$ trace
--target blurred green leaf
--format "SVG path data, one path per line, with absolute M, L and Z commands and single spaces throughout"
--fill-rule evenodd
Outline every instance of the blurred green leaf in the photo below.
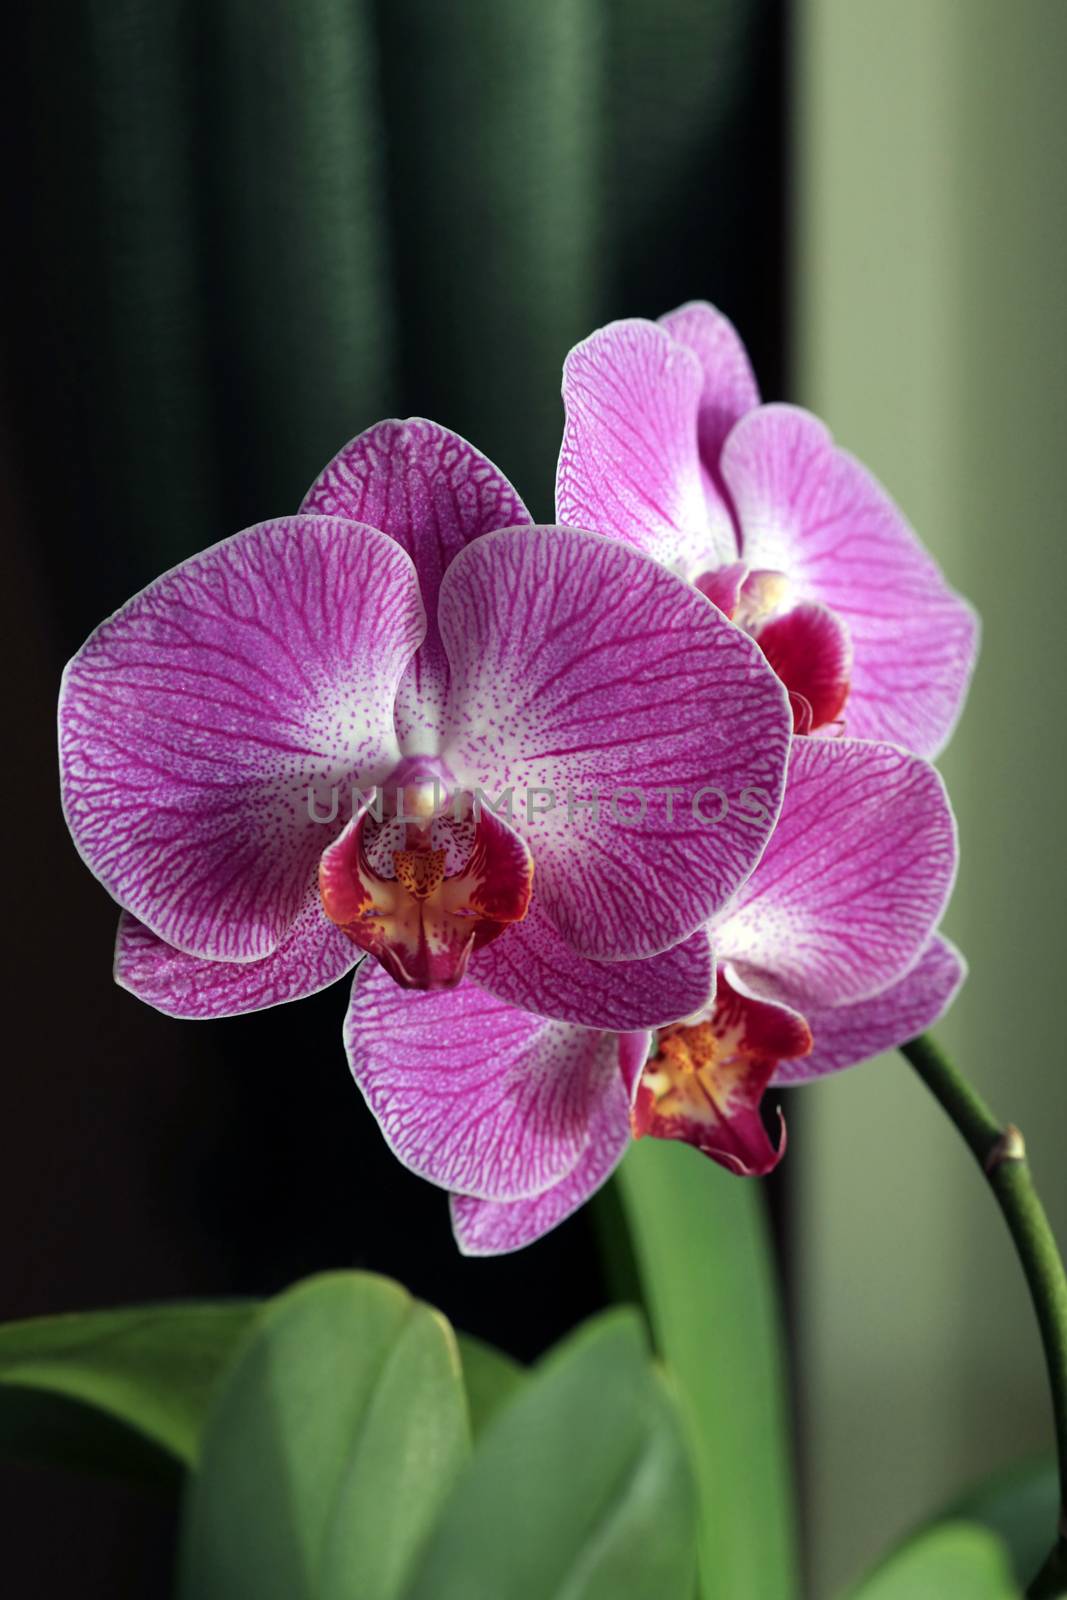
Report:
M 641 1323 L 632 1312 L 615 1312 L 588 1324 L 547 1357 L 491 1423 L 453 1493 L 417 1567 L 405 1600 L 660 1600 L 690 1600 L 694 1572 L 695 1490 L 674 1405 L 650 1361 Z
M 649 1139 L 636 1142 L 618 1172 L 639 1270 L 657 1345 L 677 1385 L 690 1431 L 700 1493 L 700 1581 L 703 1600 L 732 1600 L 751 1595 L 786 1600 L 797 1588 L 788 1440 L 779 1321 L 769 1241 L 759 1186 L 732 1176 L 683 1145 Z
M 196 1461 L 200 1431 L 221 1373 L 259 1308 L 247 1303 L 209 1305 L 167 1305 L 39 1318 L 0 1326 L 0 1456 L 101 1470 L 167 1476 L 169 1457 L 172 1471 Z
M 945 1519 L 976 1522 L 1000 1536 L 1007 1549 L 1015 1575 L 1022 1587 L 1040 1570 L 1054 1541 L 1060 1513 L 1059 1483 L 1055 1460 L 1048 1458 L 997 1474 L 971 1489 L 943 1514 Z
M 1013 1578 L 1003 1542 L 989 1530 L 969 1523 L 944 1523 L 908 1541 L 850 1594 L 852 1600 L 981 1600 L 1019 1600 L 1021 1590 Z
M 458 1334 L 457 1339 L 460 1355 L 463 1379 L 467 1394 L 472 1433 L 477 1438 L 500 1406 L 518 1391 L 527 1376 L 526 1371 L 519 1363 L 487 1343 L 468 1335 Z
M 225 1381 L 204 1433 L 201 1468 L 190 1484 L 182 1548 L 180 1593 L 190 1600 L 231 1600 L 241 1594 L 261 1600 L 384 1600 L 402 1593 L 408 1569 L 470 1447 L 457 1344 L 445 1319 L 387 1280 L 364 1274 L 334 1274 L 311 1279 L 276 1299 L 264 1310 L 252 1338 Z

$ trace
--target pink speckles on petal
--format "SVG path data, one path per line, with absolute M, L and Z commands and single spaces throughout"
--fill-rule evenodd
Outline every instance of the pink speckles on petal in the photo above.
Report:
M 616 1050 L 616 1036 L 540 1018 L 506 1004 L 469 982 L 454 990 L 429 992 L 401 989 L 378 965 L 367 962 L 358 973 L 345 1026 L 345 1041 L 353 1074 L 395 1155 L 415 1173 L 448 1189 L 483 1198 L 511 1200 L 539 1193 L 574 1169 L 586 1147 L 590 1116 L 604 1072 L 605 1053 Z
M 851 740 L 798 739 L 793 742 L 786 793 L 778 823 L 761 862 L 713 933 L 721 959 L 735 962 L 746 985 L 757 995 L 794 1004 L 803 1011 L 873 995 L 907 971 L 931 936 L 951 891 L 957 859 L 955 823 L 943 784 L 934 767 L 894 746 Z
M 947 586 L 940 571 L 884 489 L 850 454 L 836 447 L 826 427 L 809 413 L 790 406 L 770 405 L 748 413 L 733 429 L 722 451 L 722 471 L 741 524 L 741 554 L 751 566 L 774 568 L 789 574 L 797 599 L 821 602 L 835 612 L 848 629 L 854 656 L 844 729 L 855 737 L 889 739 L 925 755 L 935 755 L 948 740 L 964 698 L 977 647 L 977 621 L 970 607 Z
M 299 516 L 255 526 L 194 557 L 153 583 L 98 628 L 67 667 L 60 702 L 61 771 L 66 819 L 84 860 L 116 900 L 167 942 L 190 954 L 231 961 L 261 960 L 277 948 L 305 902 L 328 832 L 308 811 L 308 785 L 326 799 L 336 783 L 341 827 L 350 785 L 377 782 L 399 759 L 392 714 L 397 684 L 423 633 L 424 618 L 413 567 L 400 545 L 376 530 L 319 516 Z
M 462 786 L 498 796 L 509 785 L 516 796 L 515 822 L 534 854 L 536 894 L 541 907 L 576 951 L 597 960 L 641 958 L 669 949 L 722 907 L 758 859 L 777 813 L 792 723 L 785 692 L 756 645 L 691 586 L 616 541 L 566 529 L 535 528 L 486 535 L 459 554 L 441 584 L 440 626 L 453 673 L 444 758 Z
M 587 1201 L 614 1171 L 630 1143 L 629 1112 L 634 1062 L 644 1061 L 650 1043 L 648 1034 L 630 1034 L 617 1039 L 605 1035 L 616 1047 L 604 1046 L 598 1058 L 598 1085 L 589 1119 L 587 1144 L 578 1162 L 570 1173 L 539 1195 L 513 1202 L 497 1202 L 453 1194 L 451 1202 L 454 1235 L 461 1252 L 469 1256 L 488 1256 L 511 1252 L 530 1244 L 555 1228 Z
M 603 327 L 573 349 L 564 363 L 563 386 L 565 425 L 558 470 L 556 514 L 561 523 L 621 539 L 669 565 L 710 567 L 737 555 L 732 531 L 728 545 L 721 543 L 710 523 L 698 446 L 697 422 L 703 383 L 701 367 L 693 353 L 652 322 L 632 318 Z
M 397 697 L 397 732 L 405 754 L 433 753 L 439 746 L 441 712 L 447 685 L 447 670 L 436 622 L 437 600 L 441 577 L 454 556 L 469 541 L 490 530 L 530 523 L 530 516 L 515 490 L 494 464 L 460 436 L 425 418 L 383 421 L 349 442 L 320 474 L 306 496 L 301 508 L 377 527 L 399 542 L 414 561 L 427 617 L 426 637 L 406 672 Z
M 663 954 L 636 961 L 594 962 L 575 953 L 539 909 L 535 897 L 525 921 L 509 929 L 506 935 L 474 955 L 469 968 L 471 978 L 502 1000 L 540 1014 L 590 1027 L 626 1031 L 656 1027 L 694 1013 L 709 1004 L 714 995 L 715 965 L 708 933 L 704 928 Z
M 158 1011 L 185 1019 L 207 1019 L 247 1013 L 307 997 L 350 973 L 361 955 L 327 920 L 313 891 L 276 951 L 262 960 L 250 962 L 209 961 L 181 953 L 165 943 L 125 911 L 120 919 L 115 956 L 115 982 Z
M 939 934 L 933 938 L 915 966 L 903 978 L 871 998 L 849 1004 L 814 1009 L 808 1014 L 814 1042 L 812 1053 L 805 1058 L 781 1063 L 773 1081 L 777 1084 L 800 1083 L 858 1064 L 880 1053 L 895 1048 L 934 1026 L 949 1008 L 966 976 L 966 963 L 957 949 Z

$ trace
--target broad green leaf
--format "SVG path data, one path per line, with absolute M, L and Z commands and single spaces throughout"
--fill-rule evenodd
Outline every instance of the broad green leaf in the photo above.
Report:
M 957 1600 L 1019 1600 L 1021 1590 L 1012 1576 L 1007 1553 L 1001 1540 L 992 1532 L 975 1524 L 944 1523 L 906 1543 L 851 1593 L 851 1600 Z
M 196 1461 L 200 1431 L 220 1376 L 258 1309 L 248 1302 L 213 1305 L 176 1304 L 44 1317 L 0 1326 L 0 1455 L 104 1470 L 163 1475 Z
M 469 1409 L 472 1433 L 477 1438 L 501 1405 L 518 1391 L 526 1376 L 526 1371 L 520 1364 L 494 1347 L 470 1335 L 458 1334 L 457 1339 Z
M 977 1522 L 1000 1536 L 1009 1554 L 1015 1575 L 1021 1586 L 1029 1582 L 1040 1569 L 1056 1538 L 1060 1501 L 1058 1475 L 1054 1459 L 1046 1459 L 996 1475 L 970 1490 L 944 1514 L 947 1519 Z
M 926 1532 L 946 1522 L 977 1524 L 999 1536 L 1004 1546 L 1019 1586 L 1024 1588 L 1041 1568 L 1055 1540 L 1059 1516 L 1059 1486 L 1055 1459 L 1047 1458 L 999 1472 L 971 1487 L 939 1512 L 921 1532 Z
M 618 1173 L 643 1289 L 657 1345 L 677 1386 L 690 1432 L 700 1494 L 700 1581 L 702 1600 L 735 1600 L 748 1595 L 787 1600 L 796 1590 L 793 1515 L 778 1308 L 761 1190 L 755 1183 L 734 1177 L 684 1145 L 647 1139 L 634 1144 Z
M 632 1312 L 616 1312 L 587 1324 L 537 1367 L 512 1400 L 496 1413 L 454 1490 L 420 1560 L 405 1600 L 650 1600 L 690 1600 L 694 1570 L 695 1493 L 678 1418 L 664 1383 L 652 1366 L 640 1321 Z
M 402 1593 L 408 1567 L 469 1449 L 468 1422 L 455 1340 L 445 1319 L 389 1281 L 366 1274 L 332 1274 L 309 1280 L 270 1303 L 224 1383 L 204 1433 L 200 1471 L 191 1482 L 183 1538 L 180 1593 L 188 1600 L 230 1600 L 246 1595 L 262 1600 L 387 1600 Z

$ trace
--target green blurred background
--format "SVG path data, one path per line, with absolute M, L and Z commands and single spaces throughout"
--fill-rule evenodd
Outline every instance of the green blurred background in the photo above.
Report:
M 963 865 L 947 926 L 970 958 L 971 980 L 940 1035 L 1000 1113 L 1021 1125 L 1059 1239 L 1067 1239 L 1067 1076 L 1063 1040 L 1065 853 L 1061 599 L 1067 587 L 1064 510 L 1067 499 L 1067 119 L 1067 7 L 1055 0 L 808 0 L 795 13 L 793 188 L 796 251 L 794 391 L 884 478 L 953 578 L 983 613 L 984 647 L 966 715 L 942 765 L 959 814 Z M 817 1573 L 838 1576 L 878 1539 L 967 1477 L 1049 1439 L 1038 1342 L 1016 1266 L 991 1202 L 956 1139 L 901 1063 L 885 1059 L 817 1087 L 805 1096 L 795 1186 L 799 1334 L 810 1515 Z
M 1067 1239 L 1062 1046 L 1061 662 L 1066 481 L 1067 5 L 1057 0 L 529 0 L 71 0 L 21 17 L 10 56 L 11 222 L 5 256 L 3 510 L 11 541 L 3 597 L 15 779 L 8 791 L 11 914 L 5 930 L 12 1027 L 25 1033 L 0 1126 L 1 1316 L 164 1295 L 272 1289 L 314 1267 L 354 1262 L 396 1274 L 474 1329 L 528 1355 L 604 1297 L 587 1218 L 513 1263 L 457 1264 L 437 1199 L 387 1160 L 339 1065 L 337 995 L 271 1016 L 193 1029 L 154 1016 L 108 985 L 112 912 L 75 859 L 54 806 L 51 716 L 58 668 L 98 619 L 166 565 L 250 522 L 295 506 L 316 470 L 348 436 L 391 412 L 431 414 L 478 441 L 547 518 L 560 423 L 559 368 L 567 347 L 601 321 L 708 296 L 736 318 L 768 395 L 807 402 L 880 474 L 986 623 L 983 657 L 965 720 L 943 765 L 959 809 L 965 866 L 948 927 L 970 956 L 973 977 L 943 1035 L 997 1108 L 1022 1126 L 1058 1233 Z M 902 1061 L 884 1060 L 790 1098 L 791 1152 L 773 1201 L 787 1271 L 804 1517 L 814 1594 L 822 1596 L 968 1479 L 1050 1442 L 1037 1337 L 1000 1221 L 961 1145 Z M 19 1484 L 6 1496 L 13 1584 L 81 1579 L 81 1594 L 143 1593 L 171 1528 L 117 1495 Z M 55 1549 L 41 1581 L 43 1528 L 76 1525 L 68 1569 Z

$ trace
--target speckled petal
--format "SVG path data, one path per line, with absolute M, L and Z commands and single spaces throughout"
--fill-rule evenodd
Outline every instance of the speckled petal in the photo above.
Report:
M 939 921 L 954 881 L 957 853 L 954 818 L 939 774 L 928 763 L 893 746 L 854 740 L 794 739 L 786 793 L 779 821 L 763 859 L 713 933 L 722 960 L 732 960 L 755 994 L 796 1005 L 806 1016 L 814 1008 L 873 996 L 911 968 Z
M 187 953 L 232 961 L 262 960 L 277 948 L 306 899 L 328 832 L 310 813 L 307 790 L 364 785 L 383 779 L 399 757 L 392 716 L 397 683 L 422 636 L 424 621 L 414 570 L 400 546 L 376 530 L 313 515 L 257 525 L 194 557 L 154 582 L 97 629 L 66 669 L 60 703 L 61 772 L 66 819 L 84 860 L 117 901 L 168 943 Z
M 515 1202 L 494 1202 L 454 1194 L 451 1199 L 453 1231 L 461 1253 L 470 1256 L 490 1256 L 516 1251 L 544 1236 L 580 1208 L 613 1172 L 630 1143 L 629 1108 L 634 1082 L 648 1051 L 650 1035 L 640 1033 L 619 1036 L 605 1035 L 600 1060 L 599 1088 L 590 1117 L 587 1145 L 573 1171 L 541 1194 Z
M 460 785 L 498 797 L 507 785 L 514 789 L 516 825 L 534 854 L 534 890 L 542 909 L 579 953 L 603 961 L 656 955 L 690 935 L 729 898 L 757 861 L 777 813 L 792 722 L 785 692 L 758 647 L 691 586 L 620 543 L 570 529 L 536 528 L 487 534 L 457 555 L 441 586 L 440 625 L 453 673 L 445 758 Z
M 356 964 L 361 955 L 325 917 L 315 890 L 273 954 L 257 962 L 212 961 L 183 954 L 167 944 L 125 911 L 120 918 L 115 955 L 116 983 L 155 1009 L 170 1016 L 194 1020 L 231 1016 L 260 1010 L 307 997 L 344 977 Z
M 715 961 L 706 927 L 663 954 L 636 961 L 596 962 L 578 955 L 539 910 L 535 899 L 523 921 L 508 929 L 505 935 L 473 955 L 468 975 L 496 996 L 523 1009 L 583 1026 L 625 1031 L 653 1028 L 690 1015 L 711 1003 L 715 986 Z
M 530 516 L 515 490 L 493 463 L 459 435 L 427 419 L 383 420 L 348 443 L 326 467 L 307 493 L 301 510 L 340 517 L 379 528 L 403 545 L 415 564 L 427 617 L 426 636 L 403 678 L 397 697 L 397 731 L 406 754 L 433 752 L 439 743 L 441 713 L 447 685 L 447 670 L 436 622 L 437 600 L 441 577 L 452 559 L 467 542 L 490 530 L 530 523 Z
M 366 962 L 357 975 L 345 1027 L 345 1042 L 353 1074 L 395 1155 L 416 1174 L 449 1189 L 482 1198 L 512 1200 L 540 1193 L 574 1169 L 586 1148 L 590 1118 L 603 1075 L 605 1052 L 614 1049 L 614 1036 L 540 1018 L 509 1005 L 468 981 L 454 990 L 420 991 L 400 988 L 376 963 Z
M 966 977 L 966 962 L 958 950 L 940 934 L 933 939 L 916 965 L 905 977 L 869 999 L 855 1003 L 812 1010 L 808 1018 L 815 1044 L 809 1057 L 780 1063 L 773 1082 L 777 1084 L 801 1083 L 852 1066 L 902 1044 L 935 1025 L 948 1010 Z
M 853 653 L 850 694 L 845 710 L 845 731 L 855 737 L 891 740 L 924 755 L 935 756 L 948 740 L 962 705 L 977 650 L 977 620 L 970 606 L 948 587 L 940 571 L 885 490 L 859 462 L 836 445 L 824 425 L 805 410 L 773 404 L 748 413 L 729 434 L 721 457 L 722 471 L 741 523 L 743 557 L 752 567 L 776 569 L 789 575 L 795 601 L 812 600 L 828 606 L 848 627 Z

